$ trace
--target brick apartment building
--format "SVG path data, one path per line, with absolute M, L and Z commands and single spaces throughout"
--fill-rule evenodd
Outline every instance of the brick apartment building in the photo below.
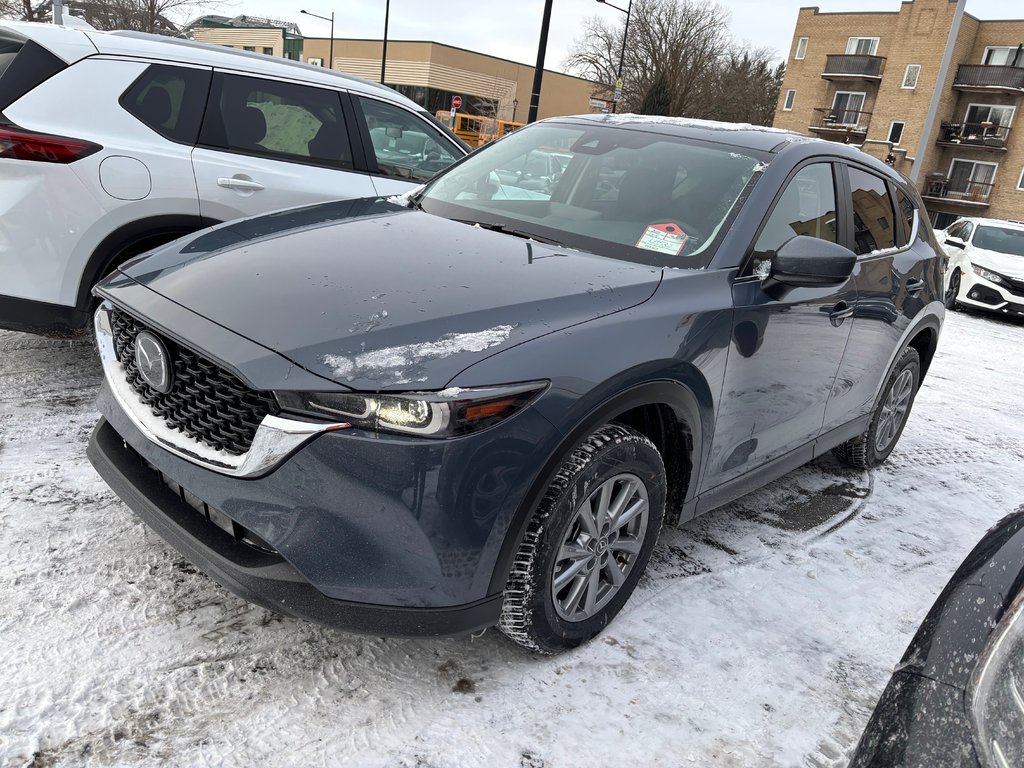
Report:
M 822 13 L 815 7 L 800 9 L 775 120 L 775 126 L 862 146 L 863 150 L 891 162 L 918 185 L 935 225 L 942 228 L 960 216 L 972 215 L 1024 221 L 1024 124 L 1016 127 L 1018 109 L 1024 102 L 1024 20 L 980 20 L 964 11 L 965 0 L 906 0 L 897 11 Z

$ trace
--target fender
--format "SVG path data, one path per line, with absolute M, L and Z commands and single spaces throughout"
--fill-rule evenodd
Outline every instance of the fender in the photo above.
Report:
M 924 306 L 913 324 L 905 331 L 888 359 L 884 374 L 876 386 L 875 393 L 875 400 L 876 404 L 882 388 L 887 380 L 898 357 L 908 345 L 910 340 L 919 334 L 922 330 L 931 329 L 935 335 L 935 345 L 937 345 L 945 315 L 946 309 L 941 301 L 934 301 Z M 928 366 L 922 359 L 921 380 L 923 382 Z M 934 345 L 929 351 L 934 354 Z
M 661 404 L 668 405 L 689 428 L 692 441 L 692 458 L 686 493 L 679 518 L 685 520 L 692 516 L 696 503 L 697 482 L 701 474 L 705 451 L 704 430 L 698 397 L 686 386 L 678 381 L 660 380 L 637 385 L 606 400 L 589 412 L 562 440 L 546 461 L 517 510 L 507 530 L 493 570 L 487 594 L 502 593 L 515 555 L 526 532 L 531 516 L 536 508 L 568 453 L 590 433 L 616 416 L 639 406 Z
M 77 292 L 76 307 L 77 311 L 87 313 L 92 300 L 91 289 L 98 281 L 112 270 L 122 256 L 126 258 L 179 237 L 221 222 L 202 218 L 196 215 L 175 214 L 144 218 L 125 225 L 115 230 L 105 237 L 93 252 L 83 271 Z M 125 252 L 139 246 L 143 246 L 133 253 Z

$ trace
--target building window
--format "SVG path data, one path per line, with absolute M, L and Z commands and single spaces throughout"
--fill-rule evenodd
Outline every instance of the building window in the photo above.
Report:
M 905 121 L 893 121 L 891 125 L 888 137 L 888 141 L 895 146 L 900 145 L 905 125 Z
M 988 128 L 1010 127 L 1016 109 L 1011 106 L 976 104 L 971 103 L 968 107 L 964 122 L 970 126 L 982 126 Z
M 1021 175 L 1018 182 L 1017 189 L 1019 191 L 1024 191 L 1024 169 L 1022 169 Z
M 255 49 L 256 50 L 254 46 L 243 46 L 243 50 L 249 52 L 255 52 Z
M 800 37 L 798 41 L 795 56 L 794 58 L 798 60 L 803 60 L 806 56 L 807 47 L 809 38 L 807 37 Z
M 849 37 L 846 53 L 848 55 L 869 55 L 873 56 L 876 54 L 879 42 L 879 37 Z
M 996 46 L 985 48 L 981 64 L 993 66 L 1019 66 L 1024 65 L 1024 53 L 1021 53 L 1018 46 Z
M 832 123 L 843 126 L 858 127 L 861 121 L 861 117 L 865 114 L 863 110 L 866 96 L 864 92 L 840 92 L 835 94 L 832 110 L 828 117 Z
M 263 47 L 262 50 L 263 54 L 272 56 L 274 52 L 273 48 L 271 47 Z
M 786 93 L 783 109 L 783 111 L 792 111 L 794 107 L 796 93 L 796 89 L 788 89 Z
M 323 59 L 320 57 L 310 57 L 307 61 L 308 65 L 315 66 L 323 67 Z
M 956 159 L 951 163 L 946 197 L 956 199 L 983 201 L 988 199 L 993 188 L 993 183 L 998 165 L 994 163 L 970 161 Z
M 921 69 L 921 65 L 917 64 L 910 64 L 906 67 L 903 81 L 901 87 L 904 89 L 916 89 Z

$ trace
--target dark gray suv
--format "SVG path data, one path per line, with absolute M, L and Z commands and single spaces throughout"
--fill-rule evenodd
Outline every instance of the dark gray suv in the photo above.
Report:
M 660 530 L 721 505 L 829 450 L 861 468 L 878 465 L 893 451 L 936 347 L 943 317 L 942 260 L 916 190 L 890 168 L 857 150 L 780 131 L 656 118 L 597 116 L 543 121 L 479 150 L 408 197 L 347 201 L 291 210 L 208 229 L 130 262 L 98 286 L 97 340 L 106 373 L 101 420 L 88 447 L 93 465 L 130 507 L 191 561 L 234 592 L 274 610 L 357 631 L 402 635 L 459 634 L 495 625 L 517 642 L 545 653 L 573 647 L 599 634 L 626 602 L 646 565 Z M 539 152 L 557 157 L 561 171 L 542 188 L 518 169 Z

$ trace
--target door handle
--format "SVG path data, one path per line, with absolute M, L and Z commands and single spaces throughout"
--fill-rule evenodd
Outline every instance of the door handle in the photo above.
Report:
M 917 278 L 908 280 L 906 284 L 906 290 L 908 294 L 915 296 L 923 290 L 925 284 L 923 279 Z
M 849 305 L 844 301 L 839 301 L 829 314 L 830 321 L 833 326 L 838 327 L 848 318 L 854 314 L 854 307 Z
M 218 177 L 217 182 L 218 186 L 231 189 L 246 191 L 259 191 L 264 189 L 263 185 L 251 179 L 236 177 Z

